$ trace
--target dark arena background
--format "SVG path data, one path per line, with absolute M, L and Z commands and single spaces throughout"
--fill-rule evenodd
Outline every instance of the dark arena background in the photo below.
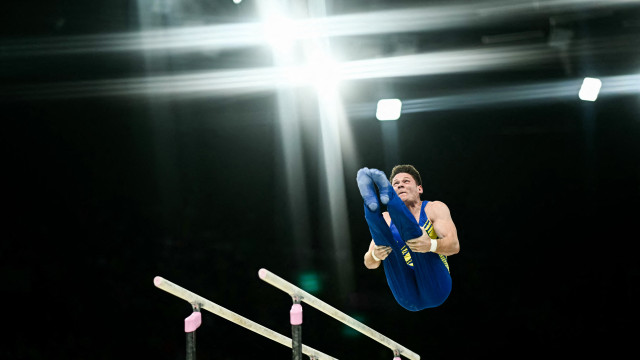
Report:
M 601 356 L 612 359 L 636 352 L 640 274 L 637 256 L 640 191 L 640 1 L 514 0 L 505 1 L 331 0 L 157 0 L 3 1 L 0 46 L 0 95 L 3 159 L 2 291 L 4 332 L 1 359 L 185 359 L 184 319 L 192 313 L 190 304 L 154 286 L 157 275 L 290 338 L 290 297 L 257 277 L 263 267 L 428 359 L 452 359 Z M 360 167 L 378 168 L 388 173 L 395 164 L 413 164 L 421 171 L 426 199 L 447 203 L 460 238 L 461 252 L 449 258 L 454 290 L 442 306 L 411 313 L 393 299 L 382 269 L 366 270 L 362 258 L 371 240 L 355 178 Z M 197 334 L 197 359 L 288 359 L 292 350 L 206 311 Z M 392 359 L 392 351 L 304 303 L 303 344 L 339 359 Z M 402 106 L 384 115 L 380 99 L 399 99 Z

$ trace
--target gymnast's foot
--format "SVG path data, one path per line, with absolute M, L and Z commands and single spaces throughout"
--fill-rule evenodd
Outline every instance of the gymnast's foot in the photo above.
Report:
M 385 205 L 388 204 L 391 197 L 395 191 L 386 176 L 385 173 L 377 169 L 369 169 L 369 174 L 371 178 L 375 183 L 379 191 L 380 195 L 380 202 Z
M 375 189 L 373 180 L 369 175 L 370 170 L 366 167 L 360 169 L 357 174 L 357 182 L 360 193 L 364 201 L 366 206 L 372 211 L 376 211 L 380 208 L 378 201 L 377 194 Z

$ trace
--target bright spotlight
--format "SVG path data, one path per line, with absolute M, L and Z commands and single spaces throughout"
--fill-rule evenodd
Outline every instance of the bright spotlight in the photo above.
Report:
M 317 49 L 313 54 L 308 61 L 308 63 L 305 69 L 311 81 L 315 86 L 317 90 L 325 92 L 334 92 L 336 87 L 339 82 L 339 68 L 337 64 L 326 51 L 322 51 L 322 49 Z
M 395 120 L 399 119 L 401 112 L 401 108 L 402 104 L 399 99 L 382 99 L 378 101 L 377 106 L 376 116 L 378 120 L 382 121 L 389 120 Z
M 289 51 L 295 37 L 296 29 L 293 21 L 285 17 L 274 14 L 267 18 L 267 19 L 264 23 L 264 35 L 275 51 Z
M 595 101 L 597 97 L 602 84 L 599 79 L 586 77 L 583 81 L 583 83 L 579 92 L 579 98 L 584 101 Z
M 242 0 L 233 0 L 234 5 L 235 4 L 237 4 L 241 3 Z

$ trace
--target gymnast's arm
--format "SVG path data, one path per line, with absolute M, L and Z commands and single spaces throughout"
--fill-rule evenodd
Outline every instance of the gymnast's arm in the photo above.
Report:
M 390 246 L 376 246 L 372 239 L 368 250 L 364 256 L 364 260 L 365 266 L 369 269 L 375 269 L 379 267 L 382 261 L 387 258 L 389 254 L 392 250 Z M 388 226 L 390 226 L 391 220 L 390 216 L 387 211 L 382 213 L 384 219 Z M 375 254 L 379 261 L 374 259 L 371 254 L 375 250 Z
M 437 243 L 436 253 L 447 256 L 456 254 L 460 251 L 460 247 L 456 227 L 452 220 L 449 208 L 443 202 L 437 201 L 432 201 L 427 206 L 426 210 L 430 216 L 430 219 L 438 236 Z M 431 245 L 431 240 L 425 232 L 421 237 L 407 241 L 407 244 L 412 251 L 417 252 L 429 252 Z
M 382 260 L 386 259 L 390 252 L 391 252 L 391 248 L 387 246 L 376 246 L 373 240 L 372 240 L 369 247 L 368 251 L 364 254 L 364 262 L 365 266 L 369 269 L 375 269 L 379 267 L 382 261 Z M 372 251 L 375 251 L 376 257 L 381 260 L 374 259 L 372 255 Z

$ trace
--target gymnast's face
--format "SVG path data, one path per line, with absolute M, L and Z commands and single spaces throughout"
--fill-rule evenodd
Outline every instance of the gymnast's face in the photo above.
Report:
M 422 186 L 417 184 L 413 177 L 407 173 L 397 173 L 392 180 L 392 185 L 394 189 L 403 202 L 407 202 L 420 201 L 420 196 L 423 192 Z

